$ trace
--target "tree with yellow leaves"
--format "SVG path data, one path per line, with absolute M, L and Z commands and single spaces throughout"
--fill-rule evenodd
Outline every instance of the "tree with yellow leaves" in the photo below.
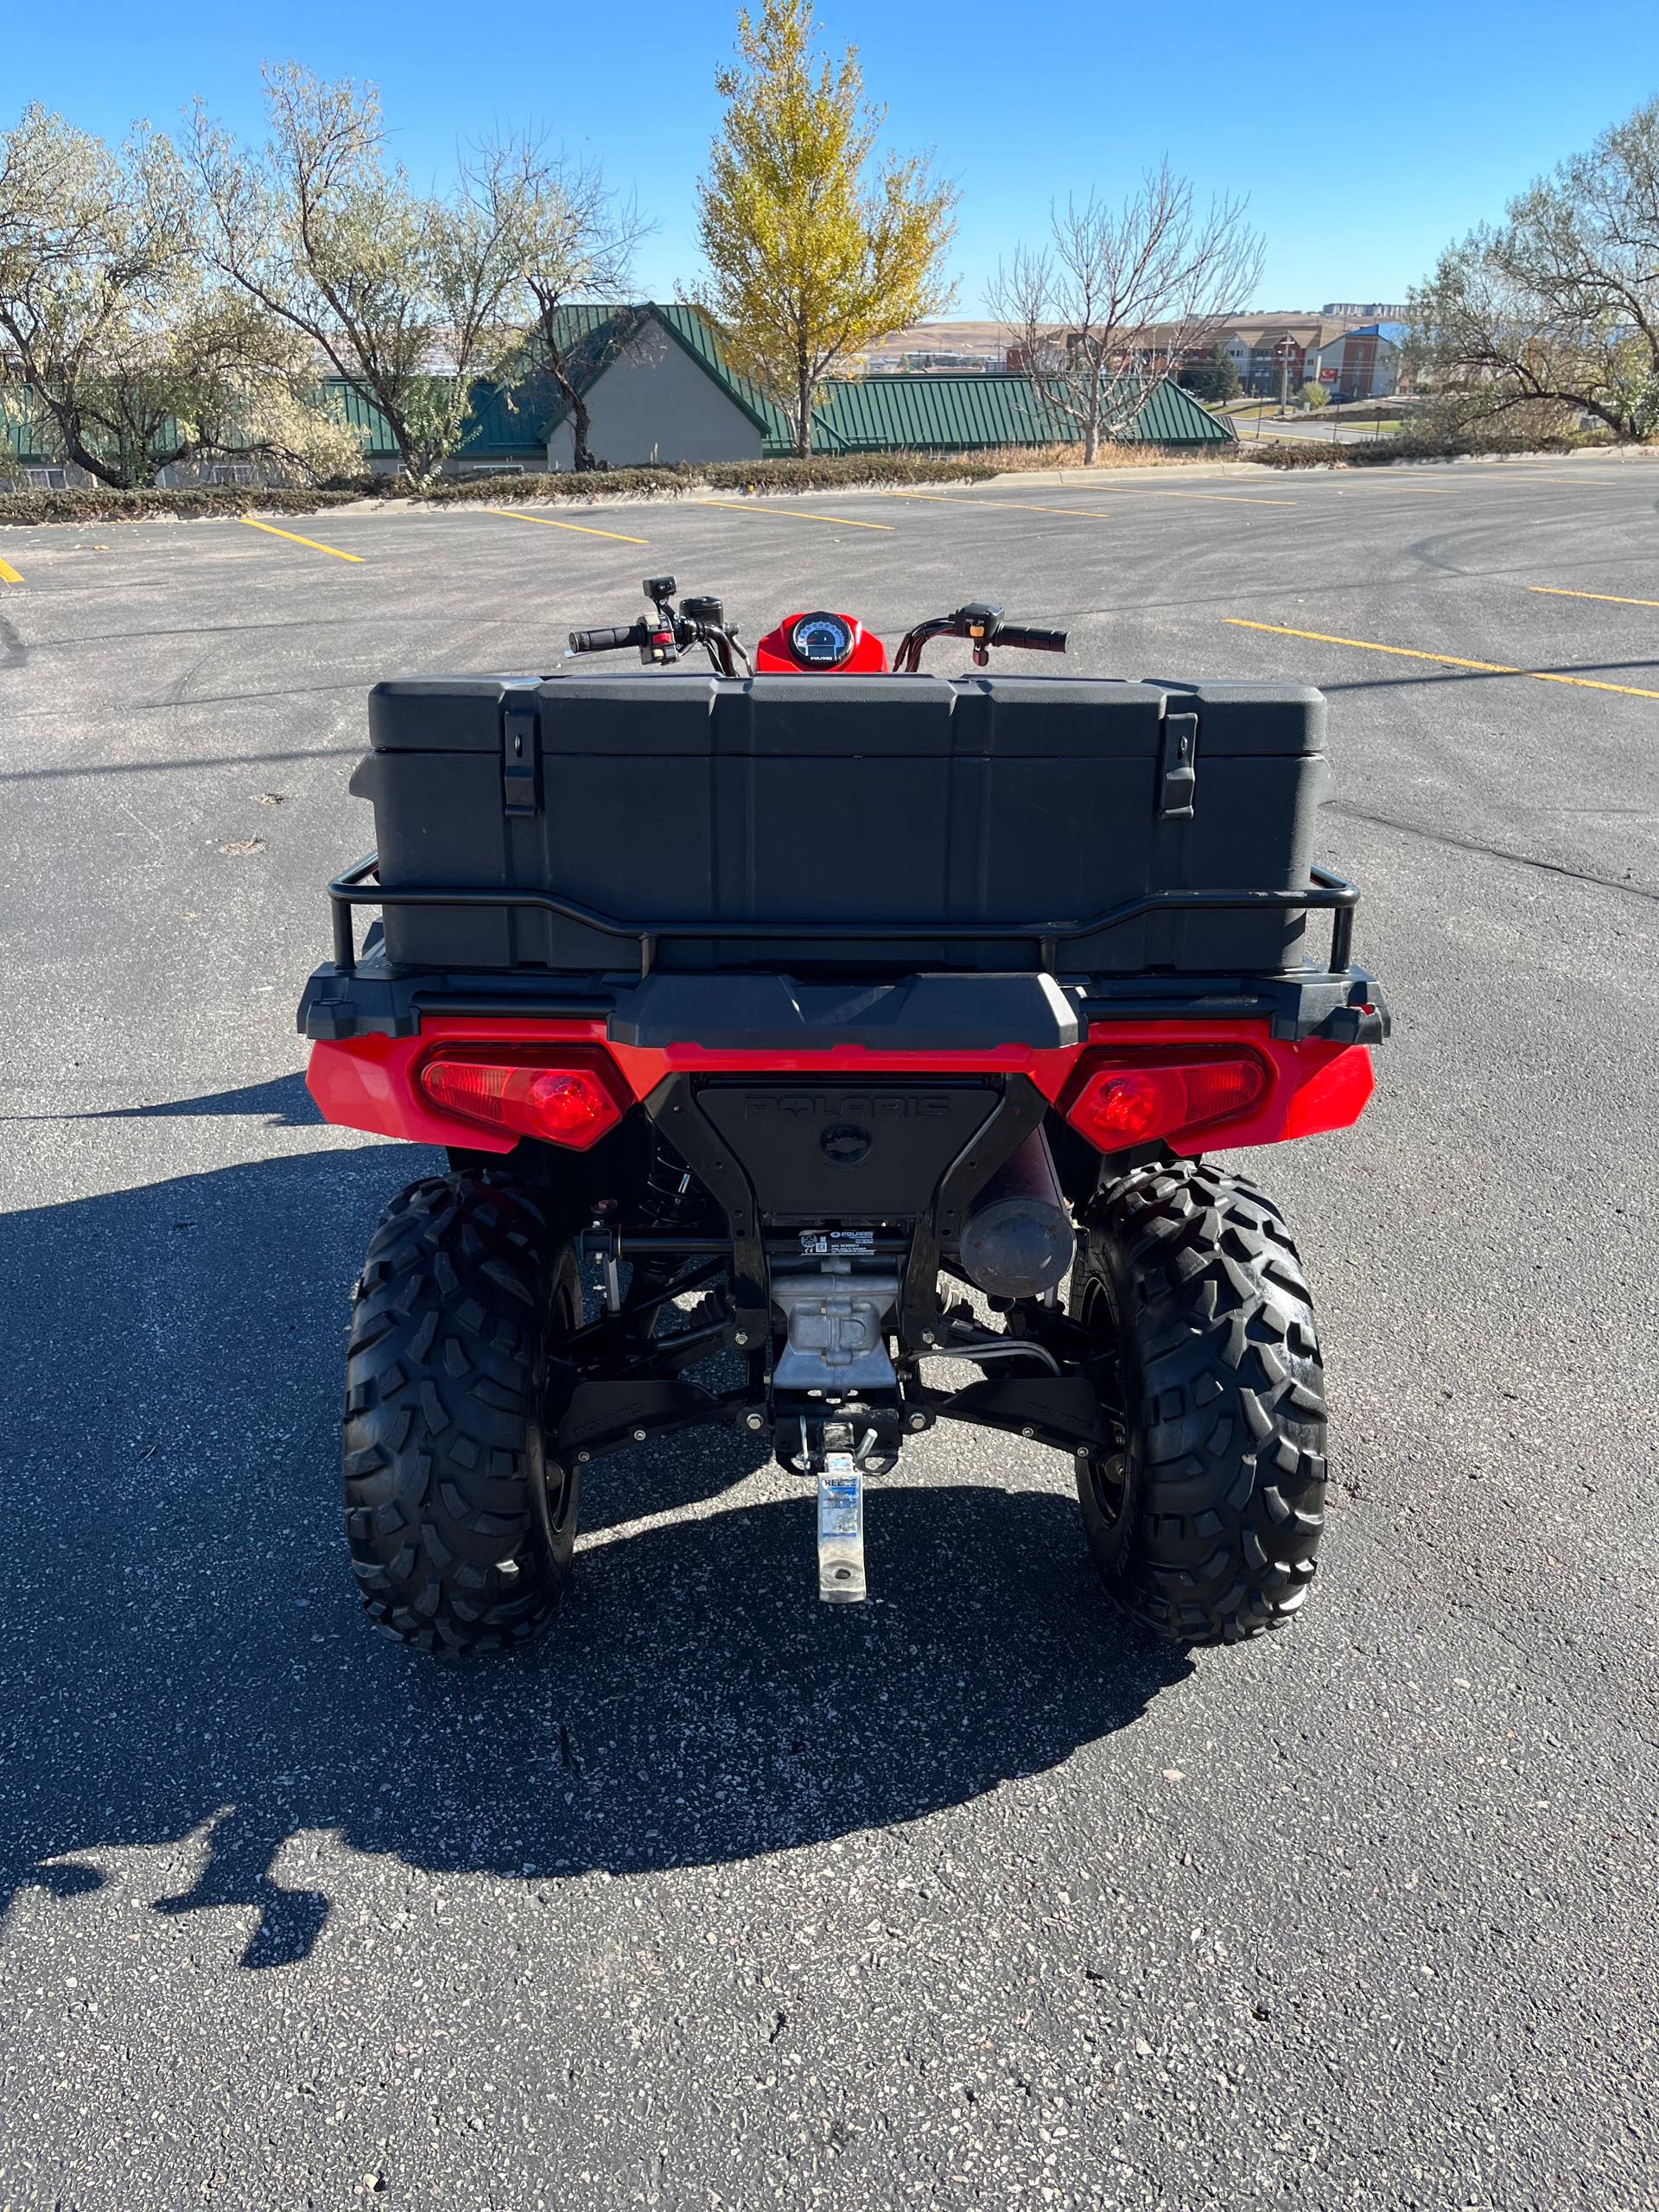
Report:
M 830 371 L 873 339 L 942 310 L 952 299 L 941 264 L 953 233 L 957 188 L 932 175 L 927 156 L 874 161 L 874 144 L 887 111 L 866 102 L 856 50 L 849 47 L 838 60 L 815 50 L 813 0 L 766 0 L 758 17 L 739 11 L 736 62 L 715 74 L 727 111 L 699 191 L 699 238 L 710 275 L 705 303 L 722 328 L 734 364 L 774 397 L 788 418 L 797 454 L 809 452 L 814 392 Z

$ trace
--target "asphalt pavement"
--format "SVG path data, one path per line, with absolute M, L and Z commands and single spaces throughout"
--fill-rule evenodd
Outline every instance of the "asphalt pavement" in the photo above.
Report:
M 1250 443 L 1259 437 L 1265 442 L 1287 439 L 1326 447 L 1372 442 L 1377 435 L 1375 418 L 1356 421 L 1340 415 L 1333 416 L 1328 410 L 1317 414 L 1311 412 L 1282 416 L 1272 412 L 1234 417 L 1234 427 L 1241 442 Z
M 0 2205 L 13 2212 L 290 2212 L 373 2203 L 434 2212 L 930 2204 L 1325 2212 L 1645 2212 L 1659 2196 L 1656 2110 L 1656 1160 L 1659 1156 L 1659 467 L 1577 461 L 1313 475 L 1240 469 L 762 501 L 393 512 L 0 532 L 1 983 L 6 1213 L 0 1217 Z M 317 1122 L 292 1009 L 327 939 L 323 882 L 370 844 L 368 810 L 345 790 L 380 676 L 551 667 L 569 626 L 631 620 L 643 575 L 671 571 L 758 632 L 790 609 L 842 606 L 886 635 L 973 597 L 1071 631 L 1073 669 L 1167 678 L 1279 677 L 1325 688 L 1337 782 L 1322 856 L 1364 887 L 1356 944 L 1395 1010 L 1372 1107 L 1355 1130 L 1249 1156 L 1296 1232 L 1318 1299 L 1332 1393 L 1334 1509 L 1319 1586 L 1291 1634 L 1185 1662 L 1124 1624 L 1091 1583 L 1065 1460 L 963 1428 L 923 1439 L 868 1500 L 871 1605 L 821 1609 L 801 1487 L 711 1435 L 616 1458 L 592 1477 L 573 1589 L 554 1638 L 509 1662 L 448 1669 L 376 1639 L 359 1608 L 338 1525 L 337 1413 L 348 1291 L 378 1209 L 434 1158 Z

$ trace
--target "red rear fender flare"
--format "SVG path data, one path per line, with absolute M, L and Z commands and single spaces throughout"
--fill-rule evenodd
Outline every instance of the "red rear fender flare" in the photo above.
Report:
M 1299 1042 L 1271 1039 L 1266 1021 L 1096 1023 L 1086 1044 L 1049 1051 L 1012 1046 L 975 1053 L 884 1053 L 844 1046 L 817 1052 L 710 1052 L 693 1043 L 658 1051 L 606 1043 L 602 1022 L 512 1020 L 432 1016 L 415 1039 L 373 1035 L 313 1045 L 306 1084 L 326 1122 L 417 1143 L 507 1153 L 518 1140 L 436 1112 L 414 1077 L 420 1061 L 437 1046 L 466 1043 L 546 1044 L 552 1063 L 561 1045 L 604 1049 L 613 1060 L 632 1099 L 644 1100 L 670 1072 L 791 1075 L 853 1072 L 868 1078 L 975 1073 L 1017 1073 L 1027 1076 L 1052 1103 L 1060 1098 L 1084 1052 L 1106 1047 L 1118 1057 L 1142 1046 L 1150 1052 L 1241 1044 L 1262 1058 L 1271 1071 L 1268 1089 L 1248 1113 L 1172 1147 L 1188 1153 L 1281 1141 L 1348 1127 L 1357 1120 L 1372 1092 L 1374 1078 L 1369 1048 L 1312 1039 Z

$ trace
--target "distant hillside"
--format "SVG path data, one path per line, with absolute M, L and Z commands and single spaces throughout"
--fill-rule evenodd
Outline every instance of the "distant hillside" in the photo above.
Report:
M 922 322 L 887 335 L 865 348 L 855 362 L 868 372 L 889 373 L 912 366 L 1002 369 L 1018 334 L 1007 323 L 988 320 L 943 320 Z M 1217 337 L 1236 334 L 1249 343 L 1258 343 L 1263 332 L 1287 332 L 1307 347 L 1328 342 L 1357 319 L 1304 310 L 1254 310 L 1224 319 L 1217 327 Z
M 910 356 L 938 355 L 962 357 L 1000 370 L 1014 335 L 1007 325 L 988 321 L 942 321 L 920 323 L 883 337 L 865 349 L 861 357 L 865 368 L 877 372 L 900 368 Z

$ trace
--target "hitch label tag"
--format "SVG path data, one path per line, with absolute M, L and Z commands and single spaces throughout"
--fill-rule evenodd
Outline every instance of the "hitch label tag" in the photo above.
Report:
M 874 1255 L 875 1233 L 874 1230 L 839 1229 L 836 1230 L 798 1232 L 802 1256 L 852 1256 Z
M 820 1540 L 856 1540 L 862 1535 L 862 1510 L 861 1481 L 849 1454 L 830 1453 L 818 1484 L 819 1529 Z
M 829 1450 L 819 1474 L 817 1500 L 819 1590 L 820 1599 L 832 1603 L 862 1602 L 867 1595 L 862 1526 L 862 1476 L 851 1452 Z

